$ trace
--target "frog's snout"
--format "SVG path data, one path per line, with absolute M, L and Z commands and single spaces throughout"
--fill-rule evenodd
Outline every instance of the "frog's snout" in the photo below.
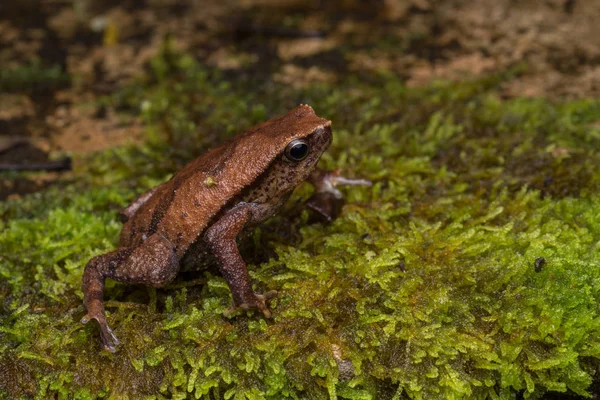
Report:
M 321 148 L 325 150 L 329 147 L 332 142 L 333 136 L 331 127 L 331 123 L 329 120 L 328 123 L 319 128 L 315 131 L 313 135 L 315 143 L 313 144 L 313 148 Z

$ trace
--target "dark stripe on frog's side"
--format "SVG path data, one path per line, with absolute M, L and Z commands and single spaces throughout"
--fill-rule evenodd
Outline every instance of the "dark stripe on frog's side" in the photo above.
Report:
M 222 172 L 224 166 L 232 157 L 239 144 L 239 140 L 233 142 L 228 146 L 221 145 L 223 152 L 220 156 L 219 162 L 214 164 L 212 167 L 202 172 L 204 172 L 210 175 L 219 176 Z M 234 137 L 233 139 L 238 139 Z
M 177 188 L 181 185 L 182 180 L 175 175 L 172 179 L 173 179 L 173 185 L 174 187 L 170 190 L 166 194 L 162 196 L 159 203 L 153 212 L 151 222 L 148 228 L 147 233 L 149 235 L 155 233 L 159 224 L 166 213 L 176 193 Z
M 159 189 L 161 185 L 157 185 L 141 195 L 129 205 L 123 209 L 121 211 L 118 215 L 121 222 L 125 223 L 134 216 L 140 207 L 147 203 L 147 202 L 154 194 Z
M 159 203 L 153 212 L 151 222 L 146 234 L 150 235 L 157 231 L 175 198 L 177 191 L 184 183 L 194 175 L 198 173 L 211 175 L 218 179 L 221 174 L 226 163 L 230 161 L 237 147 L 238 143 L 237 142 L 227 147 L 222 147 L 223 151 L 219 156 L 219 162 L 215 164 L 206 170 L 193 170 L 188 173 L 178 173 L 173 176 L 168 193 L 164 194 L 161 198 Z M 175 238 L 170 238 L 178 248 L 180 236 L 179 234 L 176 241 Z M 202 204 L 194 202 L 194 206 L 198 207 Z

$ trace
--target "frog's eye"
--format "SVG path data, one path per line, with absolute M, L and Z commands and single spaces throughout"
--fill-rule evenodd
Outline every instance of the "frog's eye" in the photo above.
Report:
M 295 139 L 288 144 L 285 150 L 284 154 L 287 159 L 294 162 L 298 162 L 303 160 L 307 157 L 309 150 L 309 146 L 307 141 L 302 139 Z

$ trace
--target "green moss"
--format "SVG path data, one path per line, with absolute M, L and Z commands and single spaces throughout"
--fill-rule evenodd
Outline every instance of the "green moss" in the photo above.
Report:
M 248 92 L 244 82 L 226 83 L 215 73 L 202 69 L 189 57 L 165 51 L 152 62 L 152 72 L 135 85 L 103 101 L 126 112 L 141 113 L 148 125 L 148 141 L 141 146 L 113 150 L 86 158 L 77 183 L 1 204 L 0 240 L 0 398 L 78 398 L 349 399 L 513 398 L 519 391 L 526 398 L 538 398 L 550 390 L 586 395 L 597 373 L 600 350 L 598 303 L 600 296 L 600 153 L 600 133 L 593 123 L 600 120 L 600 102 L 590 100 L 561 104 L 529 99 L 501 100 L 495 89 L 507 76 L 469 82 L 437 83 L 422 89 L 407 89 L 394 77 L 380 77 L 384 91 L 349 78 L 334 88 L 320 84 L 301 91 L 277 86 L 260 95 Z M 158 291 L 108 281 L 106 295 L 109 322 L 123 343 L 115 355 L 101 351 L 95 326 L 82 324 L 80 278 L 86 260 L 115 246 L 119 228 L 115 212 L 137 193 L 160 182 L 194 154 L 255 122 L 279 114 L 298 100 L 307 102 L 334 122 L 335 142 L 321 162 L 327 168 L 341 167 L 347 175 L 373 179 L 374 187 L 346 190 L 347 203 L 340 218 L 329 225 L 314 224 L 300 203 L 309 196 L 309 186 L 301 186 L 279 216 L 255 231 L 244 251 L 256 291 L 279 290 L 271 304 L 273 319 L 267 321 L 253 314 L 223 318 L 231 294 L 223 278 L 207 270 L 192 281 L 178 281 Z M 546 263 L 536 272 L 535 261 L 542 256 Z

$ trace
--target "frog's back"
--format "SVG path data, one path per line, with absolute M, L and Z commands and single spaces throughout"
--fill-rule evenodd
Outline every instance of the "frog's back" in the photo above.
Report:
M 188 248 L 201 235 L 218 213 L 232 201 L 247 187 L 253 184 L 292 139 L 307 136 L 320 126 L 328 126 L 330 122 L 317 116 L 309 105 L 301 105 L 285 115 L 259 124 L 190 162 L 167 182 L 163 183 L 125 225 L 121 233 L 121 245 L 127 247 L 137 245 L 147 237 L 157 232 L 169 239 L 176 247 L 180 258 Z

